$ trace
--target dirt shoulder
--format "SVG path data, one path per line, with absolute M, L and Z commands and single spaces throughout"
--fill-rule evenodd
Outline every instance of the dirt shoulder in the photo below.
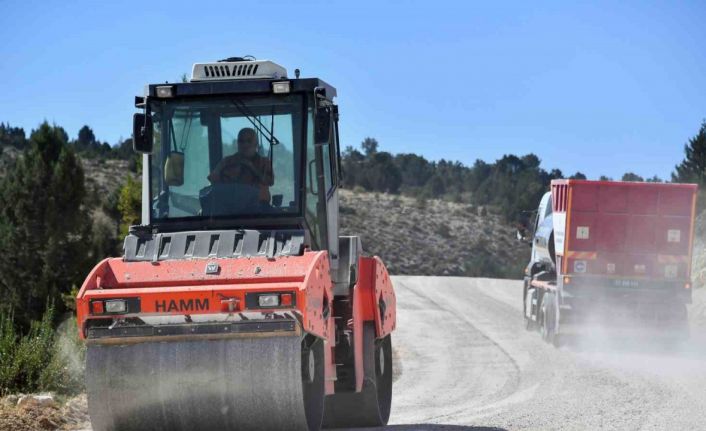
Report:
M 65 400 L 63 403 L 56 400 L 50 395 L 39 396 L 35 395 L 10 395 L 0 399 L 0 431 L 75 430 L 85 429 L 89 421 L 87 413 L 87 403 L 85 394 Z

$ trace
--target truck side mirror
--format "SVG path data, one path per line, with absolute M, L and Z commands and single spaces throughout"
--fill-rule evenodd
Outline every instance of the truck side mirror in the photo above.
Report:
M 530 245 L 532 244 L 532 238 L 527 236 L 528 233 L 526 229 L 519 229 L 519 227 L 516 231 L 516 239 L 520 242 L 526 243 Z
M 151 116 L 148 116 L 143 113 L 135 113 L 133 116 L 133 148 L 135 152 L 142 153 L 151 153 L 153 146 L 152 134 L 153 126 Z
M 319 107 L 316 112 L 315 121 L 315 144 L 326 144 L 330 142 L 331 124 L 331 115 L 329 107 Z

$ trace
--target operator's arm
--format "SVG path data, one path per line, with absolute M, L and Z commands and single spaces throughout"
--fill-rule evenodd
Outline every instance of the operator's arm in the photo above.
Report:
M 208 180 L 212 183 L 221 183 L 225 181 L 224 175 L 224 171 L 228 163 L 228 158 L 230 157 L 225 157 L 219 162 L 213 170 L 208 176 Z
M 223 161 L 222 159 L 208 176 L 208 180 L 212 183 L 217 183 L 221 181 L 221 173 L 223 166 Z
M 253 182 L 263 186 L 272 186 L 274 183 L 274 177 L 269 159 L 263 158 L 259 158 L 254 161 L 242 161 L 243 165 L 249 170 L 253 177 Z
M 272 168 L 272 166 L 269 161 L 270 160 L 265 159 L 265 161 L 263 171 L 263 181 L 265 185 L 269 186 L 273 186 L 274 182 L 274 176 Z

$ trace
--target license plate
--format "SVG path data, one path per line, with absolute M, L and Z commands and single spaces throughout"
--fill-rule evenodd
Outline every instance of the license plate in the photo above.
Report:
M 639 282 L 636 280 L 623 280 L 619 279 L 617 280 L 613 280 L 613 286 L 616 287 L 620 287 L 635 288 L 639 287 Z

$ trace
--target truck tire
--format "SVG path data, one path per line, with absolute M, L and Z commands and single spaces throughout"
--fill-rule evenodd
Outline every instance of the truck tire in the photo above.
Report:
M 530 317 L 527 316 L 527 310 L 528 300 L 531 304 L 532 299 L 528 297 L 530 292 L 529 291 L 529 279 L 525 278 L 524 282 L 523 297 L 523 314 L 524 326 L 527 331 L 533 331 L 537 329 L 537 322 Z
M 542 297 L 541 309 L 540 332 L 544 341 L 550 344 L 556 344 L 558 340 L 556 330 L 556 317 L 557 313 L 556 306 L 555 293 L 551 292 L 547 292 Z

